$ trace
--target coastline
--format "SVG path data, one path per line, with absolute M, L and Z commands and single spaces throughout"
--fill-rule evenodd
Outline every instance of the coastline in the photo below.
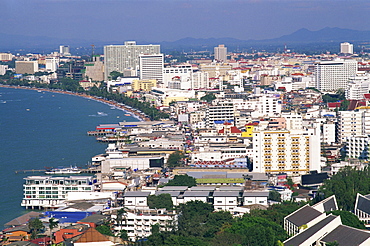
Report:
M 28 87 L 24 86 L 20 86 L 6 85 L 0 84 L 0 87 L 4 88 L 23 89 L 39 91 L 44 91 L 56 93 L 64 94 L 82 97 L 88 99 L 94 100 L 99 102 L 113 106 L 121 110 L 127 111 L 128 112 L 135 116 L 135 118 L 139 119 L 141 121 L 151 121 L 150 118 L 142 116 L 138 111 L 126 107 L 126 105 L 117 103 L 117 102 L 106 100 L 102 98 L 98 98 L 93 96 L 88 95 L 84 93 L 77 93 L 66 91 L 58 90 L 54 90 L 43 88 Z

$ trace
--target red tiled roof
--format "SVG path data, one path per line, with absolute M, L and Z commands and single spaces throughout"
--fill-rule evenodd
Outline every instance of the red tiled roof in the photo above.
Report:
M 232 128 L 231 126 L 231 133 L 241 133 L 241 132 L 237 127 L 233 126 Z

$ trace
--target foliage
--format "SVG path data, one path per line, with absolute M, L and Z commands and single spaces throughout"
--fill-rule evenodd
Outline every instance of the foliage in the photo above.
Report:
M 200 99 L 205 101 L 210 102 L 216 99 L 216 96 L 213 94 L 206 94 L 206 95 L 200 98 Z
M 126 213 L 126 208 L 119 208 L 121 209 L 117 210 L 117 214 L 116 221 L 119 226 L 122 227 L 122 222 L 125 217 L 126 217 L 127 211 Z
M 270 190 L 272 191 L 269 191 L 269 195 L 268 199 L 274 201 L 280 202 L 281 200 L 281 194 L 278 192 L 274 190 Z
M 39 218 L 33 218 L 35 219 L 31 219 L 28 223 L 28 228 L 30 229 L 31 233 L 31 238 L 34 239 L 37 237 L 38 233 L 40 233 L 43 228 L 44 230 L 44 226 L 42 222 Z
M 161 194 L 157 196 L 155 195 L 150 195 L 148 198 L 148 204 L 149 208 L 153 209 L 157 208 L 156 209 L 164 208 L 168 210 L 172 210 L 173 208 L 173 204 L 172 199 L 170 194 Z
M 186 174 L 184 175 L 174 175 L 176 176 L 165 185 L 167 186 L 187 186 L 189 187 L 196 186 L 196 179 Z
M 340 111 L 344 111 L 348 110 L 348 106 L 350 105 L 350 101 L 348 100 L 343 100 L 341 103 L 340 107 L 339 108 Z
M 128 235 L 126 230 L 120 230 L 118 236 L 120 238 L 123 240 L 127 241 L 128 239 Z
M 336 195 L 337 202 L 340 209 L 348 211 L 352 211 L 354 209 L 355 201 L 357 193 L 364 194 L 370 194 L 370 168 L 366 167 L 362 170 L 357 170 L 359 169 L 349 167 L 345 167 L 336 174 L 331 177 L 331 178 L 324 181 L 324 185 L 318 191 L 324 193 L 325 197 L 326 198 L 332 195 Z
M 112 232 L 110 227 L 106 225 L 100 225 L 95 228 L 95 229 L 101 233 L 101 234 L 109 236 L 114 236 Z
M 336 102 L 340 101 L 345 100 L 345 94 L 344 90 L 339 89 L 336 93 L 337 94 L 326 94 L 322 96 L 322 98 L 325 103 L 332 102 Z
M 115 80 L 119 77 L 123 77 L 123 73 L 116 71 L 112 71 L 110 74 L 111 79 L 114 80 Z
M 357 216 L 350 212 L 346 211 L 343 211 L 337 210 L 335 211 L 331 211 L 330 214 L 336 215 L 341 217 L 341 220 L 343 224 L 348 226 L 360 229 L 366 229 L 366 228 L 363 222 L 359 220 Z
M 167 166 L 170 167 L 176 167 L 181 165 L 181 162 L 180 162 L 183 157 L 184 159 L 184 154 L 180 151 L 178 150 L 176 151 L 171 154 L 170 155 L 167 161 Z
M 283 228 L 279 225 L 267 219 L 258 217 L 244 217 L 239 220 L 230 227 L 224 231 L 235 234 L 240 235 L 242 239 L 241 245 L 247 245 L 274 246 L 278 244 L 278 240 L 282 241 L 286 239 L 287 235 Z
M 58 222 L 53 220 L 55 219 L 53 217 L 49 219 L 49 227 L 48 225 L 50 232 L 50 238 L 52 241 L 53 236 L 52 238 L 53 233 L 52 235 L 52 230 L 58 226 Z
M 305 204 L 300 204 L 293 202 L 289 202 L 285 201 L 280 204 L 275 204 L 271 206 L 266 210 L 255 209 L 250 211 L 250 213 L 243 216 L 248 217 L 259 217 L 267 219 L 280 225 L 283 226 L 284 221 L 284 217 L 290 214 L 295 211 L 299 208 Z
M 179 215 L 178 222 L 178 234 L 185 237 L 192 236 L 199 237 L 203 236 L 207 232 L 209 228 L 207 228 L 206 224 L 208 217 L 213 211 L 213 205 L 197 200 L 195 201 L 191 201 L 184 204 L 180 204 L 178 211 Z
M 336 241 L 332 242 L 329 242 L 324 245 L 328 246 L 339 246 L 339 243 Z

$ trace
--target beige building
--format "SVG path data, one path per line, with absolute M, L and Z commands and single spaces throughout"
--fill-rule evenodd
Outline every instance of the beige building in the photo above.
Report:
M 151 91 L 152 88 L 156 86 L 157 81 L 154 79 L 150 80 L 133 80 L 132 85 L 132 90 L 135 91 Z
M 16 61 L 15 64 L 15 69 L 17 74 L 33 74 L 38 71 L 38 62 L 36 61 Z
M 204 72 L 208 72 L 209 76 L 209 78 L 217 78 L 221 76 L 225 76 L 227 72 L 227 71 L 232 70 L 232 65 L 222 64 L 216 63 L 218 64 L 212 63 L 214 64 L 201 64 L 200 67 L 201 71 Z
M 93 62 L 86 62 L 85 65 L 85 76 L 93 81 L 103 81 L 104 79 L 104 65 L 99 56 L 95 56 Z
M 14 56 L 10 53 L 0 53 L 0 61 L 11 61 L 13 57 Z

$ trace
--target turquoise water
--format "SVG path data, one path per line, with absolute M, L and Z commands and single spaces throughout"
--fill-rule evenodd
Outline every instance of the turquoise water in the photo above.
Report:
M 126 112 L 117 109 L 113 109 L 108 105 L 92 100 L 70 95 L 21 89 L 0 88 L 0 198 L 0 229 L 7 222 L 27 211 L 20 206 L 23 194 L 22 187 L 24 177 L 32 174 L 16 174 L 15 170 L 34 169 L 42 169 L 46 167 L 53 167 L 74 165 L 84 168 L 94 155 L 103 153 L 108 144 L 97 143 L 94 137 L 87 136 L 86 132 L 94 129 L 98 124 L 111 123 L 117 123 L 121 121 L 138 121 L 133 117 L 124 115 Z

